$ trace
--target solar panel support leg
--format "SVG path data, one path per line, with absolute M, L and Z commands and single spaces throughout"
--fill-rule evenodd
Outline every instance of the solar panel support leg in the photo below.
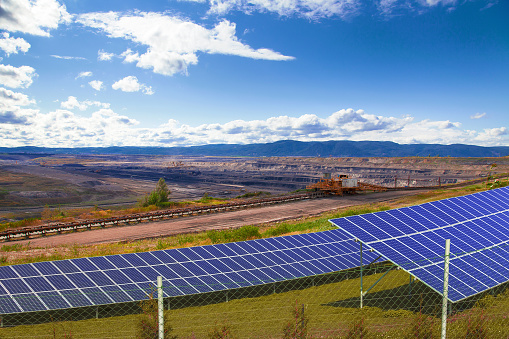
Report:
M 96 319 L 99 319 L 99 306 L 97 306 L 96 309 Z
M 450 239 L 446 239 L 445 247 L 444 270 L 443 291 L 442 314 L 442 323 L 441 338 L 444 339 L 446 338 L 446 324 L 448 312 L 448 288 L 449 270 L 450 248 Z
M 409 274 L 409 296 L 411 296 L 412 292 L 412 280 L 413 282 L 412 278 L 412 275 Z
M 391 272 L 393 268 L 392 268 L 387 271 L 370 287 L 364 292 L 363 293 L 361 289 L 361 301 L 363 296 L 364 296 L 379 282 L 390 272 Z M 362 267 L 361 268 L 362 270 Z

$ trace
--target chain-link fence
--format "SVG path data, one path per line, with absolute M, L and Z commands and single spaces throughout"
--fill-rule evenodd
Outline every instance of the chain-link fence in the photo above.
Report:
M 442 295 L 388 261 L 339 272 L 214 292 L 214 286 L 208 285 L 203 278 L 195 288 L 200 291 L 212 291 L 198 294 L 163 298 L 164 338 L 440 338 L 442 329 Z M 100 305 L 105 294 L 119 303 L 106 305 L 52 311 L 2 315 L 0 333 L 0 338 L 158 338 L 158 292 L 155 280 L 153 285 L 141 287 L 133 284 L 133 289 L 99 288 L 85 292 L 88 298 Z M 504 283 L 492 289 L 459 302 L 447 305 L 447 338 L 509 338 L 509 283 Z M 59 299 L 49 293 L 38 295 L 46 302 L 58 303 Z M 15 300 L 21 304 L 35 302 L 29 298 Z M 149 297 L 143 302 L 125 302 L 132 298 L 139 299 Z M 69 299 L 76 297 L 69 293 L 62 292 L 63 297 Z M 165 287 L 165 292 L 172 296 L 171 287 Z M 236 281 L 241 286 L 250 284 L 245 281 Z M 1 295 L 0 302 L 8 302 Z

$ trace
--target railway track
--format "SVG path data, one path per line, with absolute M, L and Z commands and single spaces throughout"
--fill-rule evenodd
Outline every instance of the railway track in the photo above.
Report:
M 233 202 L 215 205 L 164 210 L 142 213 L 133 214 L 125 216 L 114 217 L 65 223 L 53 223 L 44 225 L 19 228 L 0 232 L 0 241 L 9 241 L 27 239 L 37 236 L 44 236 L 60 234 L 67 232 L 72 232 L 125 225 L 181 217 L 201 214 L 223 212 L 241 209 L 258 207 L 301 200 L 317 198 L 324 195 L 318 192 L 262 199 L 240 202 Z

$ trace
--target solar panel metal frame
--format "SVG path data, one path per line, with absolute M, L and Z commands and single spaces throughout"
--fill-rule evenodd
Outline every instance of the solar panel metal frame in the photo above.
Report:
M 461 196 L 393 210 L 329 220 L 330 222 L 357 239 L 426 284 L 442 295 L 444 272 L 445 239 L 451 239 L 448 301 L 457 302 L 494 288 L 509 281 L 509 186 L 493 190 Z M 394 231 L 391 227 L 403 234 L 393 236 Z M 481 267 L 491 272 L 487 274 L 479 269 Z M 387 226 L 385 230 L 376 224 Z M 489 259 L 490 265 L 482 262 Z M 463 280 L 469 281 L 471 285 L 465 284 Z M 416 243 L 420 251 L 415 251 Z M 402 223 L 403 218 L 409 218 Z M 408 233 L 410 228 L 414 233 Z M 401 228 L 407 232 L 401 232 Z

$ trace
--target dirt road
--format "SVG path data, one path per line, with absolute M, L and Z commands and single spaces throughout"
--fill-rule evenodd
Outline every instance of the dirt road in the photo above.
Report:
M 321 198 L 256 208 L 213 214 L 193 216 L 155 222 L 143 223 L 127 226 L 117 227 L 51 236 L 19 241 L 15 243 L 23 244 L 30 243 L 31 247 L 50 247 L 67 244 L 77 244 L 86 245 L 136 240 L 185 233 L 241 227 L 245 225 L 258 225 L 270 222 L 281 221 L 319 214 L 324 212 L 356 205 L 390 200 L 404 196 L 418 194 L 420 191 L 389 191 L 389 192 L 354 195 L 350 196 Z

